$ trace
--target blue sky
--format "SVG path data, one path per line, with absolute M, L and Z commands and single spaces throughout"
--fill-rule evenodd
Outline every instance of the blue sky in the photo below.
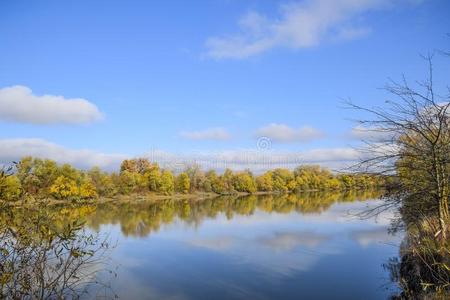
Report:
M 122 157 L 143 155 L 156 148 L 162 153 L 187 157 L 200 153 L 232 153 L 234 159 L 243 151 L 258 151 L 258 137 L 267 137 L 270 145 L 265 154 L 280 153 L 308 162 L 321 163 L 320 159 L 308 159 L 317 155 L 336 155 L 336 161 L 345 160 L 352 155 L 351 118 L 359 118 L 357 113 L 340 108 L 342 99 L 346 97 L 366 106 L 381 105 L 389 96 L 380 89 L 390 77 L 398 80 L 403 73 L 413 80 L 426 78 L 426 65 L 418 55 L 438 49 L 450 49 L 450 2 L 443 0 L 335 0 L 276 1 L 228 0 L 194 1 L 188 4 L 184 1 L 16 1 L 2 0 L 0 4 L 0 129 L 0 160 L 7 161 L 28 154 L 43 156 L 84 166 L 98 164 L 106 168 L 115 166 Z M 435 61 L 435 76 L 438 87 L 444 87 L 450 68 L 449 60 L 437 55 Z

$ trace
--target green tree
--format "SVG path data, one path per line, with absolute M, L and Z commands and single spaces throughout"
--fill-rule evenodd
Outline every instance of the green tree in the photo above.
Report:
M 221 178 L 222 183 L 224 188 L 224 192 L 231 193 L 235 192 L 233 182 L 234 175 L 231 169 L 226 169 L 222 175 Z
M 169 195 L 173 193 L 174 191 L 174 178 L 173 173 L 167 170 L 164 170 L 161 175 L 161 183 L 159 189 L 159 190 L 162 194 Z
M 341 174 L 343 175 L 338 176 L 338 180 L 340 181 L 342 186 L 346 189 L 350 189 L 353 188 L 354 184 L 354 179 L 351 175 L 345 174 Z
M 155 192 L 159 190 L 160 189 L 161 181 L 161 171 L 158 165 L 154 164 L 150 169 L 146 171 L 145 175 L 148 185 L 150 191 L 154 191 Z
M 190 180 L 189 176 L 185 173 L 182 173 L 178 175 L 176 181 L 176 188 L 177 192 L 183 193 L 185 194 L 189 193 L 190 189 Z
M 47 159 L 43 160 L 38 158 L 24 157 L 17 165 L 17 175 L 21 183 L 24 192 L 30 195 L 40 197 L 44 197 L 48 195 L 50 186 L 59 175 L 58 172 L 58 168 L 56 162 Z
M 96 190 L 100 196 L 111 197 L 117 194 L 117 188 L 114 183 L 110 175 L 105 172 L 102 172 L 100 168 L 98 167 L 93 167 L 90 171 L 89 169 L 88 175 L 90 178 Z
M 206 173 L 206 182 L 210 183 L 211 189 L 214 193 L 221 194 L 222 194 L 226 191 L 223 179 L 223 177 L 218 176 L 216 172 L 213 170 L 211 170 Z M 210 190 L 206 190 L 207 192 Z
M 119 192 L 122 194 L 127 195 L 138 191 L 139 183 L 139 175 L 138 173 L 134 173 L 124 170 L 126 171 L 122 171 L 119 175 L 119 182 L 118 180 L 119 188 Z
M 251 173 L 247 172 L 240 172 L 242 173 L 235 174 L 233 178 L 233 186 L 235 191 L 242 192 L 253 193 L 257 191 L 256 186 L 256 184 Z
M 80 184 L 82 180 L 82 173 L 78 170 L 69 164 L 63 164 L 62 166 L 57 169 L 57 172 L 58 176 L 63 176 L 70 179 L 74 180 L 78 184 Z M 56 163 L 55 166 L 57 166 Z M 42 176 L 45 177 L 45 176 L 46 175 Z

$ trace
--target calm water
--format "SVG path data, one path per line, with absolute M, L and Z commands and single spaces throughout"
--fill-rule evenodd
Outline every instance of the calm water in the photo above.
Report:
M 111 251 L 109 266 L 117 266 L 117 277 L 110 279 L 113 290 L 121 299 L 386 299 L 396 290 L 382 266 L 390 257 L 397 256 L 401 237 L 388 235 L 389 213 L 370 219 L 361 220 L 353 215 L 381 203 L 370 195 L 309 194 L 311 195 L 273 197 L 269 196 L 233 198 L 219 198 L 210 200 L 177 202 L 169 201 L 158 204 L 145 203 L 114 205 L 101 205 L 93 211 L 86 209 L 86 226 L 101 233 L 108 233 L 111 240 L 117 241 L 117 247 Z

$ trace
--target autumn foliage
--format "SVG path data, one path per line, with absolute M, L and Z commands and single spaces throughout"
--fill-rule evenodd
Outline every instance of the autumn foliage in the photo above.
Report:
M 118 195 L 150 194 L 171 195 L 175 193 L 184 194 L 190 194 L 200 192 L 222 194 L 228 194 L 243 193 L 250 194 L 258 192 L 275 193 L 285 193 L 307 191 L 336 190 L 365 189 L 378 187 L 384 183 L 383 178 L 365 175 L 341 174 L 337 175 L 317 166 L 301 166 L 293 171 L 286 169 L 275 169 L 256 176 L 250 171 L 233 172 L 227 168 L 222 174 L 212 170 L 205 173 L 197 166 L 187 167 L 185 171 L 177 174 L 167 169 L 161 169 L 159 165 L 143 158 L 124 160 L 121 165 L 120 172 L 107 173 L 96 167 L 86 171 L 77 169 L 67 164 L 59 165 L 53 160 L 25 157 L 19 162 L 11 173 L 0 178 L 0 196 L 2 200 L 15 201 L 23 198 L 44 199 L 51 198 L 59 200 L 78 200 L 95 199 L 99 197 L 114 197 Z

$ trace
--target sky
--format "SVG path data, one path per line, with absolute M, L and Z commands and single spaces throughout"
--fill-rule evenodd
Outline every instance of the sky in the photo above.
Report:
M 403 74 L 412 81 L 426 79 L 428 67 L 420 55 L 434 52 L 434 75 L 436 88 L 444 92 L 450 73 L 450 60 L 439 54 L 439 50 L 450 50 L 450 2 L 445 0 L 310 0 L 284 1 L 246 0 L 146 1 L 130 0 L 87 1 L 45 1 L 0 0 L 0 161 L 4 163 L 29 155 L 49 158 L 87 168 L 96 165 L 108 170 L 116 169 L 123 158 L 143 156 L 175 169 L 186 163 L 196 163 L 205 168 L 224 168 L 261 170 L 279 166 L 292 167 L 299 164 L 319 164 L 335 169 L 356 159 L 358 154 L 354 147 L 363 133 L 356 131 L 353 119 L 361 118 L 360 113 L 343 108 L 344 98 L 367 107 L 382 106 L 390 96 L 382 88 L 390 78 L 398 81 Z

